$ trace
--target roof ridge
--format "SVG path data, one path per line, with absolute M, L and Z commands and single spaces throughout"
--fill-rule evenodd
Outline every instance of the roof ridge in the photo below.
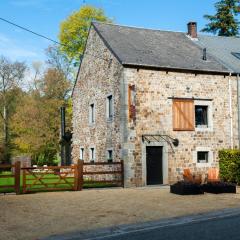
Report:
M 216 38 L 229 39 L 229 38 L 232 39 L 240 39 L 240 36 L 218 36 L 212 35 L 202 34 L 198 34 L 201 38 L 201 36 L 204 37 Z
M 155 31 L 168 32 L 177 33 L 181 33 L 186 34 L 186 32 L 180 31 L 167 30 L 155 29 L 151 28 L 139 27 L 135 26 L 123 25 L 111 23 L 103 22 L 96 21 L 92 21 L 92 24 L 96 24 L 94 23 L 105 25 L 117 26 L 125 28 L 131 28 L 144 30 Z

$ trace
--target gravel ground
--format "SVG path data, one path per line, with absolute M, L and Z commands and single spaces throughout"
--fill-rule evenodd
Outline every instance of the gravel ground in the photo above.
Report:
M 217 195 L 211 194 L 207 194 L 195 196 L 182 196 L 170 194 L 168 187 L 150 187 L 146 188 L 122 189 L 113 189 L 86 190 L 79 192 L 54 192 L 19 195 L 0 195 L 0 240 L 35 239 L 45 237 L 55 234 L 60 234 L 74 231 L 85 230 L 90 230 L 103 227 L 115 226 L 121 224 L 125 224 L 142 222 L 191 214 L 200 213 L 227 208 L 240 207 L 240 188 L 237 194 L 223 194 Z

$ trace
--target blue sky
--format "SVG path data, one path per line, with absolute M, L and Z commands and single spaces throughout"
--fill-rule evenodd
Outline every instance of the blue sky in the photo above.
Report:
M 0 0 L 0 16 L 25 27 L 56 40 L 58 36 L 60 22 L 75 10 L 78 10 L 84 3 L 93 5 L 104 9 L 107 16 L 112 18 L 118 24 L 143 27 L 157 29 L 179 31 L 186 31 L 186 24 L 190 21 L 197 21 L 199 30 L 207 23 L 203 17 L 205 13 L 212 14 L 215 12 L 214 7 L 215 0 L 135 0 L 45 0 Z M 44 61 L 45 57 L 44 50 L 52 43 L 12 26 L 0 21 L 0 55 L 4 55 L 14 60 L 26 61 L 29 65 L 33 61 Z

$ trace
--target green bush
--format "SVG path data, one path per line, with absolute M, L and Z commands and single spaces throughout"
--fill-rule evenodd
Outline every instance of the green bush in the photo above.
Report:
M 232 182 L 239 184 L 240 184 L 240 150 L 231 150 L 225 149 L 227 150 L 220 150 L 219 153 L 219 159 L 220 175 L 221 179 L 225 181 Z

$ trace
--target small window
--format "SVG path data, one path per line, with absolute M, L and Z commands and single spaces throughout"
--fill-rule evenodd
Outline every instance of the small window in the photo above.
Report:
M 198 151 L 197 154 L 197 162 L 200 163 L 208 163 L 208 158 L 209 152 L 207 151 Z
M 83 160 L 84 158 L 84 148 L 80 148 L 80 160 Z
M 240 59 L 240 53 L 238 52 L 232 52 L 232 55 L 239 59 Z
M 93 162 L 95 161 L 95 148 L 90 148 L 90 161 Z
M 113 162 L 113 151 L 111 150 L 107 150 L 107 161 L 109 162 Z
M 110 94 L 107 98 L 107 117 L 108 119 L 112 119 L 113 117 L 113 96 L 111 95 Z
M 89 120 L 90 124 L 93 124 L 95 121 L 95 105 L 94 104 L 90 104 L 89 115 Z
M 197 106 L 199 105 L 195 106 L 195 123 L 196 127 L 208 127 L 208 106 Z

